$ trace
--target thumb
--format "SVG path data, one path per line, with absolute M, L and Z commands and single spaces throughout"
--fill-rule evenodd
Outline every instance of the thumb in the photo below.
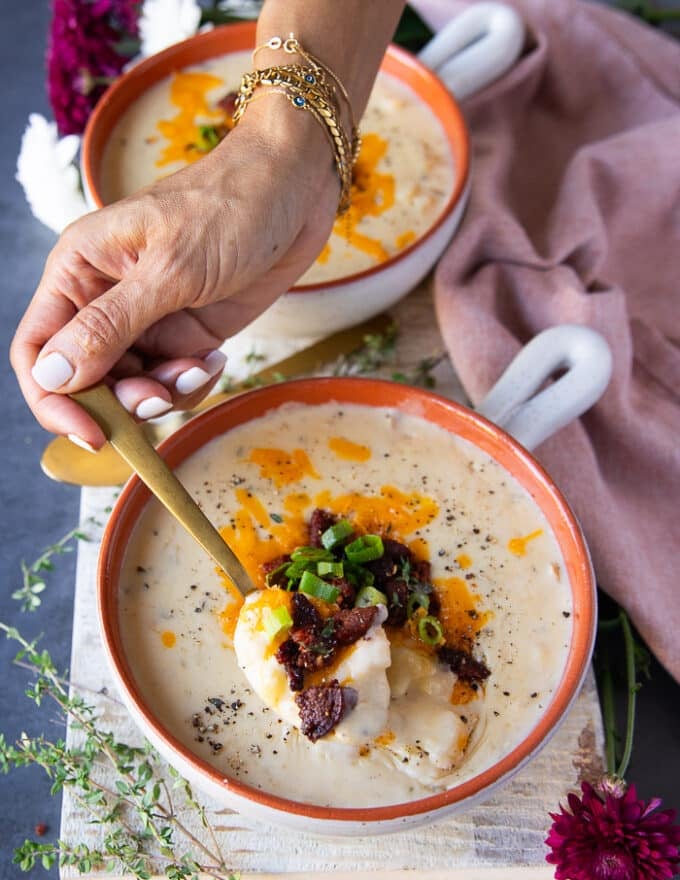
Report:
M 34 380 L 44 391 L 68 393 L 87 387 L 102 379 L 147 328 L 174 308 L 157 287 L 128 276 L 94 299 L 78 311 L 44 344 L 31 371 Z

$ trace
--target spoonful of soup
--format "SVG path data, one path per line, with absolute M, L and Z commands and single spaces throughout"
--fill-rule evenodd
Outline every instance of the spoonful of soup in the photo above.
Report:
M 241 593 L 245 595 L 254 589 L 249 577 L 239 560 L 201 509 L 155 449 L 141 428 L 128 413 L 107 386 L 100 384 L 71 395 L 101 427 L 107 439 L 151 491 L 228 576 Z

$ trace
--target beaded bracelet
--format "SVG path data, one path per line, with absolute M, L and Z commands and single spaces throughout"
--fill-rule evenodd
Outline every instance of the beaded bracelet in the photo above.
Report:
M 259 86 L 279 87 L 274 91 L 281 91 L 295 108 L 307 110 L 323 125 L 333 149 L 335 162 L 341 185 L 338 213 L 343 214 L 349 206 L 354 156 L 353 148 L 338 118 L 338 113 L 333 101 L 333 90 L 326 81 L 322 71 L 312 70 L 301 65 L 271 66 L 247 73 L 243 76 L 235 105 L 233 117 L 235 126 L 239 122 Z
M 282 49 L 286 53 L 300 55 L 316 72 L 318 77 L 322 78 L 324 73 L 330 77 L 344 100 L 349 117 L 353 160 L 356 160 L 361 145 L 361 141 L 359 129 L 355 122 L 352 106 L 348 93 L 341 81 L 331 68 L 303 47 L 292 32 L 285 40 L 278 36 L 274 36 L 264 43 L 256 47 L 252 54 L 252 59 L 254 64 L 258 52 L 266 49 L 275 50 Z
M 338 213 L 344 213 L 349 206 L 352 177 L 352 167 L 357 158 L 361 142 L 358 128 L 355 124 L 350 100 L 347 91 L 335 73 L 315 56 L 303 48 L 292 32 L 285 40 L 277 36 L 256 47 L 252 54 L 254 64 L 258 52 L 266 48 L 273 50 L 283 49 L 288 55 L 297 54 L 305 61 L 305 65 L 297 64 L 270 67 L 245 74 L 241 82 L 234 113 L 234 124 L 237 124 L 260 86 L 270 86 L 272 91 L 281 91 L 296 109 L 307 109 L 322 125 L 332 146 L 336 167 L 341 183 L 341 190 Z M 340 106 L 338 94 L 346 104 L 350 123 L 350 138 L 339 121 Z

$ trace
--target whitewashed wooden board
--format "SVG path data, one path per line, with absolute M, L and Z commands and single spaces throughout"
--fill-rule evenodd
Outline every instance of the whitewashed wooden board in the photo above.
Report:
M 592 673 L 564 723 L 544 750 L 492 799 L 457 817 L 425 828 L 383 836 L 355 838 L 321 838 L 261 825 L 203 799 L 230 868 L 245 878 L 284 876 L 289 880 L 329 873 L 337 880 L 356 880 L 361 877 L 404 878 L 407 872 L 424 880 L 463 878 L 470 880 L 547 880 L 555 875 L 546 862 L 544 841 L 550 822 L 548 815 L 583 778 L 593 779 L 603 768 L 603 735 L 597 695 Z M 90 523 L 91 517 L 103 524 L 115 494 L 115 489 L 88 489 L 82 491 L 81 518 L 93 540 L 79 545 L 76 581 L 71 680 L 88 691 L 87 698 L 101 710 L 103 725 L 116 732 L 117 738 L 134 745 L 142 742 L 123 705 L 118 701 L 99 638 L 95 601 L 96 568 L 101 527 Z M 397 362 L 386 371 L 410 368 L 422 358 L 442 350 L 428 287 L 423 286 L 395 309 L 395 319 L 404 330 L 397 345 Z M 98 848 L 103 833 L 100 826 L 92 825 L 67 790 L 63 799 L 61 837 L 68 842 L 84 842 Z M 447 361 L 436 368 L 437 392 L 462 401 L 462 389 Z M 61 868 L 64 880 L 79 876 L 73 867 Z M 74 743 L 78 733 L 69 728 L 68 741 Z M 199 837 L 204 831 L 195 824 L 192 829 Z M 112 877 L 103 871 L 90 876 Z

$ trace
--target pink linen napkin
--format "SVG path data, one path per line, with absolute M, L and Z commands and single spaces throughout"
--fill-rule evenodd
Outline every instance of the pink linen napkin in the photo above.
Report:
M 536 454 L 564 492 L 583 525 L 600 585 L 628 611 L 639 631 L 668 671 L 680 681 L 680 198 L 680 45 L 624 14 L 576 0 L 512 0 L 529 29 L 525 50 L 512 71 L 463 104 L 473 143 L 473 187 L 463 225 L 439 264 L 435 278 L 437 316 L 455 367 L 472 401 L 478 403 L 522 345 L 544 328 L 564 322 L 588 324 L 606 337 L 614 353 L 614 377 L 605 395 L 589 413 L 540 446 Z M 444 0 L 420 0 L 413 4 L 433 27 L 440 27 L 465 4 Z

